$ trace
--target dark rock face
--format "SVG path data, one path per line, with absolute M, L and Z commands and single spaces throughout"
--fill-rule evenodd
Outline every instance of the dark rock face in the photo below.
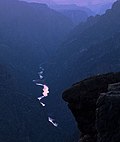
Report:
M 73 114 L 77 122 L 78 126 L 79 129 L 81 133 L 81 137 L 80 142 L 87 142 L 85 141 L 92 142 L 96 142 L 98 138 L 98 142 L 105 142 L 110 141 L 110 137 L 108 138 L 109 140 L 108 140 L 104 138 L 106 132 L 106 137 L 116 131 L 118 130 L 116 129 L 115 131 L 116 126 L 120 126 L 118 124 L 119 121 L 116 122 L 115 119 L 120 120 L 118 115 L 119 109 L 119 99 L 116 98 L 119 98 L 119 93 L 115 91 L 115 89 L 118 85 L 114 86 L 112 85 L 108 87 L 109 84 L 114 84 L 112 83 L 120 82 L 120 73 L 110 73 L 108 74 L 100 75 L 83 80 L 78 83 L 73 85 L 70 89 L 66 90 L 63 94 L 63 99 L 67 102 L 69 107 Z M 96 118 L 96 107 L 97 109 L 97 121 Z M 109 89 L 110 93 L 105 94 Z M 101 95 L 103 92 L 105 96 L 103 98 L 103 94 Z M 112 102 L 113 104 L 113 109 L 111 106 Z M 106 125 L 106 121 L 107 123 L 107 128 Z M 111 122 L 113 122 L 113 126 L 112 124 Z M 111 123 L 111 125 L 108 124 Z M 110 130 L 114 129 L 113 130 L 113 131 Z M 96 104 L 97 101 L 97 106 Z
M 120 140 L 120 83 L 116 83 L 118 84 L 113 84 L 108 87 L 108 93 L 102 94 L 101 95 L 98 100 L 97 103 L 97 113 L 96 122 L 96 126 L 98 133 L 98 142 L 119 142 Z

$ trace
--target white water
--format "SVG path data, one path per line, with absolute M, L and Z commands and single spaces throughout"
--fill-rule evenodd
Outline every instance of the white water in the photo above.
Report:
M 43 74 L 44 72 L 44 70 L 41 66 L 40 68 L 40 72 L 38 72 L 39 78 L 40 79 L 34 80 L 33 81 L 37 86 L 41 86 L 43 89 L 41 90 L 43 90 L 42 94 L 43 95 L 37 98 L 40 102 L 40 104 L 44 107 L 46 107 L 46 103 L 45 105 L 42 101 L 42 99 L 48 96 L 49 94 L 49 87 L 45 84 L 40 83 L 40 81 L 41 83 L 44 78 Z M 48 120 L 54 127 L 58 127 L 58 125 L 53 118 L 52 118 L 48 116 Z

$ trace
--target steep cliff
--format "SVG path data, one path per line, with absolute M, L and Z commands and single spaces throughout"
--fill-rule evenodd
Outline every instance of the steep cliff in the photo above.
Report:
M 119 126 L 120 117 L 120 113 L 119 115 L 120 109 L 120 84 L 113 84 L 120 82 L 120 72 L 118 73 L 111 73 L 100 75 L 86 79 L 75 84 L 69 89 L 63 92 L 63 98 L 67 103 L 68 101 L 68 106 L 72 112 L 76 120 L 81 134 L 80 138 L 80 142 L 116 142 L 120 140 L 119 136 L 120 124 Z M 108 85 L 111 84 L 113 85 Z
M 96 74 L 101 74 L 109 72 L 118 72 L 120 69 L 119 63 L 120 47 L 120 1 L 116 1 L 118 2 L 115 2 L 110 10 L 107 10 L 105 14 L 100 16 L 98 15 L 94 17 L 89 17 L 85 23 L 80 24 L 69 34 L 69 38 L 65 41 L 60 49 L 56 54 L 56 65 L 54 68 L 56 67 L 55 76 L 59 71 L 60 73 L 59 77 L 62 83 L 69 85 L 70 80 L 72 82 L 78 81 L 86 77 L 92 76 Z M 64 71 L 61 71 L 61 67 L 62 69 Z M 59 67 L 56 66 L 59 65 Z
M 97 138 L 98 142 L 119 142 L 120 140 L 120 83 L 116 83 L 114 84 L 110 84 L 108 87 L 108 92 L 101 95 L 98 100 L 97 103 L 96 121 L 97 134 Z

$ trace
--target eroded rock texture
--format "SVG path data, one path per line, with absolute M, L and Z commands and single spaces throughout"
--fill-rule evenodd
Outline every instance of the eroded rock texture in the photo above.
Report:
M 120 82 L 120 73 L 110 73 L 108 74 L 100 75 L 83 80 L 78 83 L 73 85 L 70 89 L 66 90 L 63 94 L 63 99 L 67 102 L 69 107 L 73 114 L 77 122 L 79 130 L 80 130 L 81 134 L 80 142 L 110 142 L 110 138 L 111 139 L 113 139 L 109 137 L 109 140 L 105 139 L 103 138 L 109 136 L 110 134 L 112 138 L 112 134 L 114 132 L 119 130 L 115 130 L 116 126 L 118 126 L 118 121 L 117 122 L 113 118 L 117 117 L 117 121 L 118 120 L 120 120 L 118 116 L 119 109 L 118 109 L 120 105 L 116 105 L 120 102 L 118 98 L 119 98 L 119 92 L 115 89 L 118 85 L 114 86 L 108 84 L 113 84 L 119 82 Z M 115 125 L 109 125 L 109 123 L 114 123 L 114 121 L 115 121 Z M 111 102 L 113 103 L 114 108 L 111 108 Z M 113 141 L 111 140 L 111 142 L 116 142 L 118 141 Z M 97 113 L 97 120 L 96 117 L 96 111 Z M 111 130 L 112 128 L 114 130 L 112 131 Z M 106 127 L 106 123 L 107 121 L 107 125 Z M 103 93 L 105 94 L 100 94 Z
M 98 131 L 98 142 L 119 142 L 120 140 L 120 83 L 117 83 L 109 85 L 108 89 L 108 93 L 102 94 L 101 95 L 98 100 L 97 103 L 97 110 L 96 127 Z

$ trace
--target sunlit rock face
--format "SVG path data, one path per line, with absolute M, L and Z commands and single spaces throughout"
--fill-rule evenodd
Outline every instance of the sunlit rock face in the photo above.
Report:
M 63 94 L 63 98 L 68 104 L 69 109 L 71 110 L 74 116 L 81 134 L 80 142 L 87 142 L 85 141 L 92 142 L 96 142 L 98 138 L 98 142 L 107 142 L 107 138 L 105 141 L 104 135 L 109 136 L 108 141 L 109 142 L 112 136 L 111 132 L 112 133 L 111 129 L 117 125 L 119 120 L 119 114 L 117 118 L 117 116 L 119 109 L 117 109 L 117 105 L 115 105 L 115 101 L 119 102 L 119 99 L 117 100 L 119 97 L 119 92 L 116 92 L 115 87 L 116 89 L 116 86 L 112 87 L 110 85 L 108 90 L 108 85 L 111 84 L 115 83 L 120 82 L 120 73 L 107 73 L 109 74 L 105 74 L 92 77 L 79 82 L 73 85 L 70 89 L 66 90 Z M 116 118 L 117 122 L 116 123 L 112 125 L 112 124 L 109 125 L 111 119 L 112 123 Z M 105 97 L 102 97 L 104 99 L 101 99 L 101 95 L 104 95 L 100 93 L 104 93 Z M 113 102 L 113 108 L 110 107 Z M 106 121 L 109 120 L 107 124 L 107 127 L 106 125 Z M 111 117 L 110 116 L 111 113 L 113 113 Z M 111 91 L 111 87 L 112 89 L 114 92 Z M 97 115 L 97 120 L 96 117 L 96 113 Z M 113 141 L 110 142 L 114 142 L 114 139 Z M 110 130 L 109 128 L 110 125 Z M 119 104 L 118 107 L 119 108 Z

